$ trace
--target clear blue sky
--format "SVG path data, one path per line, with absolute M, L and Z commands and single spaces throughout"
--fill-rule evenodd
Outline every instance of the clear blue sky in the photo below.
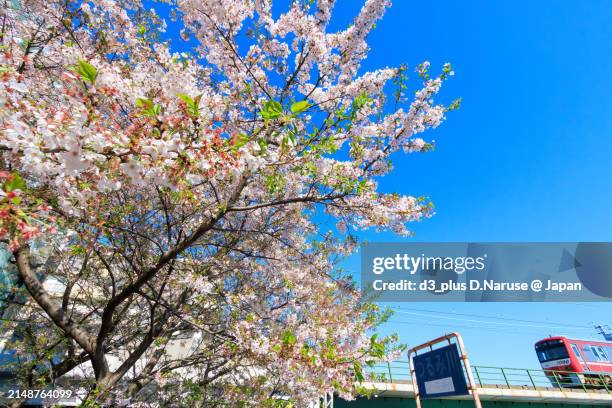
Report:
M 380 181 L 383 190 L 430 197 L 436 205 L 436 216 L 413 226 L 415 241 L 612 241 L 612 182 L 612 0 L 516 0 L 512 1 L 440 0 L 434 2 L 397 0 L 370 36 L 371 51 L 363 70 L 408 64 L 411 72 L 418 63 L 429 59 L 433 69 L 451 61 L 457 75 L 443 87 L 442 100 L 448 102 L 458 97 L 464 98 L 461 109 L 450 114 L 447 123 L 423 136 L 437 141 L 435 152 L 407 156 L 398 153 L 394 173 Z M 612 323 L 612 304 L 494 304 L 404 303 L 382 332 L 399 332 L 402 341 L 412 346 L 454 329 L 463 333 L 473 364 L 539 368 L 532 344 L 552 333 L 584 338 L 596 337 L 590 322 Z M 334 11 L 333 28 L 346 28 L 358 11 L 363 1 L 339 0 Z M 366 233 L 362 237 L 371 241 L 399 240 L 391 234 Z M 354 256 L 343 265 L 357 275 L 359 271 L 359 256 Z M 167 36 L 177 36 L 177 30 L 169 29 Z
M 612 170 L 612 0 L 567 1 L 556 0 L 474 1 L 440 0 L 435 2 L 396 1 L 370 36 L 371 53 L 363 68 L 368 69 L 407 63 L 412 67 L 427 58 L 435 67 L 451 61 L 457 75 L 443 87 L 442 99 L 449 101 L 457 97 L 463 97 L 462 109 L 450 113 L 446 123 L 423 136 L 437 140 L 436 152 L 412 156 L 397 155 L 395 174 L 382 180 L 384 189 L 430 196 L 436 205 L 437 216 L 414 227 L 418 240 L 466 240 L 543 241 L 612 240 L 612 186 L 609 178 Z M 358 8 L 359 1 L 340 0 L 335 11 L 352 16 Z
M 395 172 L 380 182 L 385 190 L 431 197 L 436 206 L 436 216 L 413 226 L 416 241 L 612 241 L 612 182 L 612 0 L 567 1 L 556 0 L 474 1 L 439 0 L 435 2 L 396 1 L 370 37 L 371 52 L 364 69 L 407 63 L 412 67 L 426 59 L 435 67 L 450 61 L 457 75 L 445 85 L 442 95 L 447 102 L 458 96 L 464 98 L 461 109 L 450 114 L 446 124 L 423 135 L 438 142 L 435 152 L 418 155 L 397 155 Z M 403 342 L 415 345 L 449 331 L 458 330 L 463 334 L 473 364 L 539 368 L 532 346 L 536 341 L 551 334 L 562 334 L 582 338 L 597 338 L 590 322 L 612 323 L 612 304 L 506 303 L 458 304 L 452 303 L 404 303 L 383 332 L 398 332 Z M 358 8 L 357 1 L 340 0 L 336 10 L 348 19 Z M 392 234 L 363 234 L 370 241 L 398 240 Z M 358 257 L 353 257 L 344 266 L 355 272 L 359 271 Z M 534 321 L 530 322 L 487 318 L 481 316 Z

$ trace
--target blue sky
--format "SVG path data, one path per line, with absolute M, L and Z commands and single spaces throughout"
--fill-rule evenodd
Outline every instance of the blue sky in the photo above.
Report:
M 612 188 L 609 177 L 612 172 L 612 0 L 516 0 L 512 1 L 440 0 L 434 2 L 397 0 L 369 37 L 371 51 L 363 66 L 364 71 L 407 63 L 414 81 L 417 77 L 413 70 L 421 61 L 430 60 L 434 74 L 446 61 L 452 63 L 457 75 L 444 85 L 441 100 L 447 103 L 460 96 L 463 100 L 461 109 L 448 115 L 448 120 L 439 128 L 423 135 L 427 140 L 436 139 L 436 151 L 427 154 L 395 155 L 395 172 L 381 180 L 382 190 L 431 197 L 436 207 L 436 216 L 411 227 L 416 234 L 410 241 L 612 241 Z M 481 365 L 539 368 L 532 344 L 551 333 L 583 338 L 596 338 L 591 322 L 612 324 L 612 303 L 596 304 L 495 304 L 403 303 L 383 332 L 399 332 L 402 341 L 412 346 L 455 329 L 463 334 L 473 363 Z M 331 25 L 340 30 L 350 23 L 363 2 L 354 0 L 338 0 Z M 361 237 L 370 241 L 394 241 L 400 239 L 389 233 L 364 233 Z M 358 254 L 343 265 L 357 276 L 359 271 Z M 166 35 L 178 35 L 172 27 Z
M 406 63 L 413 67 L 427 58 L 435 68 L 450 60 L 457 74 L 442 90 L 442 100 L 463 97 L 462 109 L 448 115 L 447 123 L 423 136 L 437 140 L 436 152 L 411 156 L 397 155 L 395 174 L 382 180 L 385 190 L 431 196 L 438 213 L 433 219 L 413 227 L 419 240 L 460 240 L 545 241 L 610 240 L 612 233 L 611 188 L 608 176 L 612 173 L 612 79 L 612 1 L 591 0 L 582 2 L 549 0 L 500 2 L 443 0 L 434 2 L 396 1 L 370 36 L 371 51 L 364 69 Z M 335 12 L 353 15 L 359 2 L 340 1 Z
M 441 97 L 447 101 L 460 97 L 464 98 L 461 109 L 448 115 L 448 120 L 439 128 L 423 135 L 437 142 L 435 152 L 408 156 L 397 154 L 394 173 L 380 181 L 384 190 L 431 197 L 436 207 L 436 216 L 412 227 L 416 234 L 410 241 L 612 241 L 612 187 L 609 176 L 612 172 L 612 0 L 573 1 L 549 0 L 500 2 L 439 0 L 435 2 L 396 1 L 370 36 L 371 53 L 363 68 L 367 70 L 406 63 L 413 67 L 427 58 L 434 68 L 450 61 L 457 75 L 445 84 Z M 403 342 L 414 345 L 455 329 L 463 334 L 473 364 L 497 366 L 539 368 L 532 346 L 536 341 L 549 335 L 563 334 L 580 338 L 598 338 L 591 326 L 591 322 L 612 323 L 612 304 L 510 303 L 462 304 L 403 303 L 383 332 L 398 332 Z M 340 0 L 335 11 L 347 22 L 358 9 L 358 2 Z M 399 240 L 392 235 L 367 233 L 363 236 L 370 241 Z M 357 256 L 345 263 L 348 269 L 357 273 L 359 264 Z

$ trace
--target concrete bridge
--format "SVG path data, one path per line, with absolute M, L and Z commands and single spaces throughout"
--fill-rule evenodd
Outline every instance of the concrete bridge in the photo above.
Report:
M 578 385 L 574 388 L 567 388 L 560 373 L 547 372 L 548 376 L 541 370 L 477 366 L 473 366 L 472 371 L 483 408 L 517 408 L 521 407 L 538 408 L 559 408 L 612 407 L 612 386 L 605 382 L 609 377 L 602 376 L 603 380 L 599 386 Z M 345 401 L 335 397 L 333 408 L 415 408 L 414 391 L 407 362 L 394 362 L 376 366 L 369 372 L 371 380 L 363 384 L 374 393 L 370 398 L 362 398 L 355 401 Z M 471 396 L 421 401 L 423 408 L 471 408 L 475 405 Z

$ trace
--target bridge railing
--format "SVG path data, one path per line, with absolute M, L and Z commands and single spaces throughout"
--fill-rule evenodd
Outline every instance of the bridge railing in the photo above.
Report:
M 373 366 L 368 368 L 366 371 L 369 377 L 368 379 L 373 381 L 394 383 L 403 382 L 411 383 L 411 378 L 410 369 L 408 361 L 392 361 L 390 362 L 383 362 L 377 363 Z
M 579 373 L 565 371 L 526 369 L 485 366 L 472 366 L 472 374 L 477 386 L 484 387 L 531 389 L 572 389 L 593 392 L 602 392 L 612 394 L 612 373 L 590 373 L 586 375 Z M 410 367 L 407 361 L 393 361 L 378 363 L 366 369 L 368 381 L 392 383 L 411 383 Z
M 537 389 L 544 388 L 573 389 L 581 389 L 585 391 L 593 391 L 597 390 L 609 393 L 612 393 L 612 373 L 590 373 L 586 375 L 569 371 L 526 369 L 483 366 L 474 366 L 472 369 L 474 378 L 477 384 L 481 387 L 492 385 L 502 386 L 505 388 L 528 388 Z

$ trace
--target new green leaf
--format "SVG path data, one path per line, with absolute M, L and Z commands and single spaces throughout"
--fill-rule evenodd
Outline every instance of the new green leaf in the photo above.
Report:
M 260 113 L 263 118 L 267 120 L 274 119 L 278 118 L 283 112 L 282 105 L 278 102 L 273 100 L 269 100 L 264 103 L 264 107 Z
M 284 332 L 283 333 L 281 339 L 284 345 L 291 345 L 295 344 L 297 340 L 296 337 L 291 331 L 287 330 Z
M 199 103 L 201 96 L 201 95 L 196 97 L 195 99 L 187 95 L 182 93 L 178 93 L 177 96 L 178 97 L 184 102 L 187 108 L 187 112 L 191 115 L 195 117 L 199 116 Z
M 97 69 L 92 65 L 88 62 L 83 60 L 79 60 L 76 68 L 76 72 L 80 75 L 83 80 L 94 84 L 96 80 L 98 73 Z
M 26 184 L 22 177 L 17 173 L 15 171 L 13 174 L 12 172 L 12 177 L 6 181 L 5 180 L 4 186 L 4 190 L 7 192 L 11 192 L 15 190 L 22 190 L 22 191 L 26 190 Z
M 308 101 L 304 100 L 302 101 L 296 102 L 292 104 L 290 109 L 293 113 L 298 114 L 304 111 L 310 107 L 310 103 Z

